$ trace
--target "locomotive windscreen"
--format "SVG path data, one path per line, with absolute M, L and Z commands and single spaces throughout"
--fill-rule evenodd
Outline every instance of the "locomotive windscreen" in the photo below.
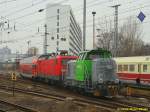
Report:
M 62 65 L 67 65 L 67 62 L 70 60 L 66 59 L 63 59 L 62 61 Z
M 67 65 L 68 61 L 73 60 L 75 59 L 62 59 L 62 65 Z

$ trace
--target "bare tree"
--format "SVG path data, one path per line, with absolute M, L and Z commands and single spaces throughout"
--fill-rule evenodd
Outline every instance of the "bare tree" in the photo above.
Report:
M 111 20 L 107 20 L 106 17 L 104 23 L 100 24 L 100 21 L 98 24 L 98 28 L 99 30 L 97 36 L 97 47 L 103 48 L 108 50 L 112 50 L 113 38 L 112 22 Z
M 129 17 L 125 23 L 120 27 L 119 28 L 119 38 L 118 43 L 117 56 L 129 56 L 142 55 L 142 50 L 144 43 L 141 39 L 142 37 L 142 29 L 140 25 L 133 17 Z M 102 31 L 98 33 L 97 40 L 97 47 L 100 47 L 109 50 L 113 51 L 113 44 L 114 32 L 112 28 L 112 23 L 109 19 L 110 22 L 109 22 L 106 20 L 104 25 L 100 27 L 101 30 Z M 100 24 L 98 25 L 100 26 Z
M 130 16 L 120 29 L 119 36 L 119 42 L 117 43 L 119 43 L 118 47 L 119 45 L 118 50 L 118 56 L 127 56 L 142 55 L 140 54 L 141 50 L 141 49 L 144 43 L 141 39 L 142 37 L 142 32 L 141 27 L 137 22 L 136 20 L 131 17 Z
M 145 56 L 148 55 L 150 55 L 150 43 L 147 43 L 142 46 L 141 54 Z

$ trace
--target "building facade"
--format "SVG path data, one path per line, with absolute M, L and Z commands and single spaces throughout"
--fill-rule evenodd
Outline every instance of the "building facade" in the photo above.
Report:
M 48 4 L 46 9 L 46 18 L 47 32 L 47 53 L 58 52 L 62 50 L 67 50 L 69 54 L 76 55 L 82 50 L 82 34 L 81 29 L 79 25 L 76 21 L 71 8 L 69 5 L 52 4 Z

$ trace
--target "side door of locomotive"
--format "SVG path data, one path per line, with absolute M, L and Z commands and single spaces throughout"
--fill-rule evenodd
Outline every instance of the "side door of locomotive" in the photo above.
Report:
M 39 58 L 37 64 L 38 64 L 37 68 L 37 72 L 39 73 L 37 73 L 40 77 L 43 73 L 43 63 L 44 57 L 42 56 L 40 57 Z
M 32 66 L 32 75 L 35 76 L 37 75 L 37 63 L 33 63 Z
M 57 59 L 55 56 L 51 58 L 50 63 L 50 74 L 53 78 L 56 74 L 56 70 L 55 67 Z

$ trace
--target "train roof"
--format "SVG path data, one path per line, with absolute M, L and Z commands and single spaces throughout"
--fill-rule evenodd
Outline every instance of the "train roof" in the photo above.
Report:
M 129 62 L 136 62 L 134 63 L 138 62 L 136 63 L 141 62 L 150 62 L 150 56 L 136 56 L 132 57 L 118 57 L 113 59 L 117 62 L 123 62 L 121 63 L 126 62 L 124 63 Z
M 81 51 L 80 53 L 93 52 L 103 52 L 112 53 L 110 51 L 102 48 L 98 48 L 96 49 L 89 50 Z
M 77 59 L 77 56 L 69 55 L 54 55 L 46 54 L 48 55 L 43 55 L 39 56 L 39 58 L 44 57 L 59 58 L 75 58 L 76 57 Z
M 21 60 L 20 59 L 20 64 L 25 63 L 32 63 L 36 62 L 39 56 L 33 56 L 31 57 L 25 58 Z

